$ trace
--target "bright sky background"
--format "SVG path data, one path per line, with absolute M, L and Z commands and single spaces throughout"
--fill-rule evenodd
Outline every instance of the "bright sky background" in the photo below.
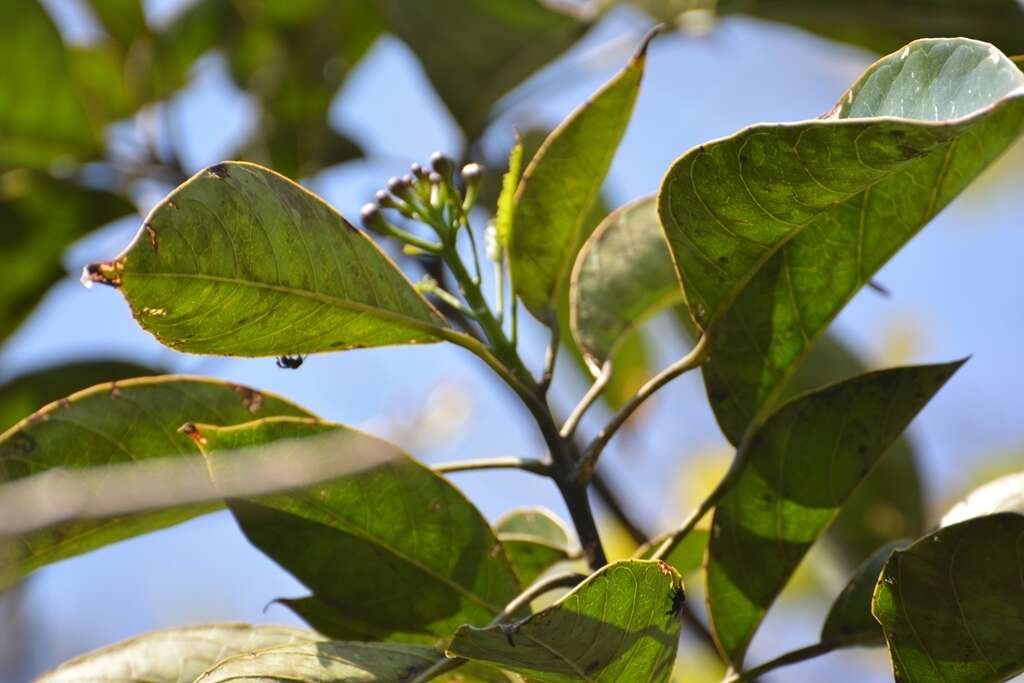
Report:
M 938 519 L 944 505 L 985 472 L 1019 461 L 1024 428 L 1019 406 L 1024 380 L 1018 360 L 1024 323 L 1019 276 L 1024 222 L 1024 147 L 1017 147 L 886 266 L 878 278 L 894 295 L 887 299 L 868 291 L 857 297 L 834 326 L 875 368 L 894 363 L 944 361 L 972 354 L 971 360 L 925 410 L 912 429 Z M 0 354 L 2 377 L 68 358 L 113 355 L 163 366 L 173 371 L 212 375 L 280 393 L 324 416 L 390 436 L 426 460 L 541 454 L 542 443 L 514 399 L 475 359 L 459 349 L 440 346 L 355 351 L 311 358 L 296 372 L 278 370 L 272 360 L 234 360 L 181 356 L 161 347 L 134 323 L 122 298 L 109 288 L 83 289 L 75 274 L 58 286 Z M 276 597 L 301 595 L 305 589 L 247 545 L 228 514 L 217 514 L 45 568 L 28 581 L 23 604 L 28 666 L 11 680 L 23 680 L 71 656 L 154 628 L 211 621 L 298 622 L 284 607 L 266 605 Z M 666 35 L 655 41 L 635 117 L 613 166 L 608 188 L 616 205 L 656 189 L 668 164 L 690 147 L 756 122 L 802 119 L 821 115 L 874 57 L 782 26 L 730 18 L 705 38 Z M 382 39 L 337 95 L 332 123 L 362 142 L 369 159 L 325 171 L 308 184 L 350 218 L 384 181 L 435 150 L 458 151 L 460 134 L 431 90 L 411 53 L 397 39 Z M 679 470 L 725 445 L 704 402 L 700 378 L 691 374 L 662 391 L 646 418 L 647 430 L 616 441 L 603 462 L 618 487 L 635 492 L 628 503 L 650 526 L 673 527 L 692 502 L 680 499 Z M 508 143 L 513 124 L 556 123 L 623 63 L 649 22 L 638 14 L 620 10 L 593 32 L 558 72 L 537 78 L 538 96 L 528 108 L 515 106 L 487 143 L 496 150 Z M 222 59 L 211 54 L 196 66 L 192 83 L 174 102 L 186 166 L 194 170 L 221 160 L 251 124 L 251 106 L 229 81 Z M 540 504 L 565 513 L 553 486 L 527 475 L 498 472 L 458 475 L 457 481 L 490 519 L 520 505 Z M 889 680 L 882 650 L 834 656 L 772 674 L 772 681 L 817 680 L 824 676 L 851 681 Z M 815 640 L 827 601 L 799 613 L 770 618 L 754 643 L 752 663 Z M 140 221 L 132 218 L 109 227 L 69 249 L 65 265 L 74 274 L 88 261 L 111 258 L 131 239 Z M 80 41 L 96 34 L 88 16 L 74 12 L 73 0 L 49 0 L 66 34 Z M 433 439 L 410 434 L 429 403 L 450 417 L 425 417 L 443 435 Z M 670 326 L 653 324 L 665 343 L 661 361 L 670 362 L 680 349 Z M 564 411 L 573 404 L 584 386 L 568 382 L 554 396 Z M 165 19 L 182 0 L 149 1 L 150 19 Z M 144 210 L 162 197 L 163 188 L 139 195 Z M 525 334 L 527 348 L 542 341 L 536 324 Z M 605 415 L 594 409 L 583 429 L 595 429 Z

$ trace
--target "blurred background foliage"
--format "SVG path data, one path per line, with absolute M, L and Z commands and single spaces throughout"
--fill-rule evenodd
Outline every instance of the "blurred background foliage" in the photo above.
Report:
M 230 81 L 223 86 L 245 102 L 245 125 L 216 143 L 222 157 L 260 162 L 292 178 L 313 183 L 353 164 L 370 162 L 377 183 L 402 170 L 355 126 L 338 125 L 339 95 L 380 43 L 399 39 L 415 58 L 406 64 L 429 88 L 417 102 L 438 102 L 440 112 L 404 111 L 405 119 L 451 118 L 456 148 L 444 150 L 462 160 L 484 160 L 490 170 L 481 206 L 493 206 L 515 125 L 522 131 L 528 160 L 553 120 L 545 109 L 563 88 L 621 61 L 652 20 L 665 22 L 680 41 L 711 41 L 713 58 L 726 65 L 732 56 L 716 36 L 736 18 L 747 32 L 771 32 L 778 23 L 796 28 L 794 41 L 826 39 L 843 43 L 824 47 L 863 66 L 869 58 L 856 50 L 885 54 L 918 37 L 964 35 L 994 43 L 1009 55 L 1024 53 L 1024 12 L 1017 0 L 602 0 L 148 0 L 4 0 L 0 8 L 0 207 L 0 345 L 8 342 L 77 263 L 67 253 L 96 231 L 122 218 L 135 227 L 155 201 L 198 169 L 194 128 L 215 136 L 221 117 L 238 118 L 215 100 L 199 120 L 180 117 L 181 98 L 211 71 L 222 67 Z M 789 619 L 799 622 L 808 597 L 833 593 L 860 561 L 886 540 L 920 534 L 933 518 L 922 485 L 921 460 L 911 439 L 904 437 L 845 509 L 826 543 L 816 550 L 788 595 Z M 671 526 L 717 481 L 732 453 L 715 445 L 675 455 L 675 471 L 659 475 L 665 496 L 651 502 L 642 481 L 623 482 L 619 468 L 596 486 L 610 555 L 624 557 L 653 534 Z M 0 346 L 0 430 L 47 402 L 102 381 L 172 370 L 207 370 L 201 363 L 184 366 L 167 353 L 119 357 L 117 353 L 49 354 L 22 368 L 8 347 Z M 419 401 L 396 389 L 389 399 L 402 407 L 372 423 L 422 453 L 442 449 L 478 411 L 457 382 L 443 381 Z M 667 314 L 634 333 L 617 353 L 615 380 L 602 399 L 614 409 L 664 362 L 684 352 L 692 334 L 686 314 Z M 0 680 L 15 680 L 77 652 L 32 650 L 19 587 L 0 597 L 0 673 Z M 818 345 L 790 386 L 791 395 L 861 372 L 867 365 L 849 336 L 832 335 Z M 895 362 L 917 357 L 923 334 L 913 318 L 886 327 L 882 356 Z M 572 396 L 590 380 L 564 320 L 560 396 Z M 641 438 L 633 432 L 620 437 L 619 456 L 629 467 L 645 459 L 644 449 L 659 433 Z M 713 657 L 695 640 L 680 654 L 711 681 L 720 673 Z M 411 276 L 445 277 L 437 261 L 394 253 Z M 391 69 L 363 74 L 380 88 L 407 88 L 410 81 Z M 675 87 L 700 100 L 693 65 L 680 63 Z M 612 181 L 591 221 L 591 229 L 624 198 Z M 746 108 L 745 120 L 762 120 L 755 99 L 738 92 L 717 102 Z M 75 336 L 74 328 L 57 323 L 20 334 L 22 347 L 33 345 L 34 334 Z M 975 201 L 1007 185 L 997 177 L 971 192 Z M 699 126 L 669 111 L 659 121 L 666 126 Z M 640 131 L 637 150 L 658 144 L 658 131 Z M 978 471 L 991 474 L 1013 459 L 999 455 Z M 651 420 L 647 409 L 633 419 L 634 428 Z M 962 491 L 981 476 L 965 472 Z M 491 419 L 494 429 L 522 424 Z M 401 139 L 401 117 L 388 129 Z M 373 189 L 360 180 L 359 191 L 368 199 Z M 642 163 L 638 153 L 628 152 L 628 163 Z M 1007 163 L 992 173 L 1012 174 Z M 540 342 L 539 329 L 527 341 Z

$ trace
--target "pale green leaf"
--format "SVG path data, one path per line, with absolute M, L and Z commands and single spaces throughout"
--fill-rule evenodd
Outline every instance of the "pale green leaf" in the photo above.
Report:
M 630 120 L 645 66 L 649 35 L 629 63 L 550 134 L 528 165 L 517 191 L 513 224 L 509 244 L 509 263 L 513 289 L 533 315 L 546 324 L 553 324 L 561 288 L 584 237 L 581 233 L 590 208 L 597 198 L 616 151 Z
M 543 573 L 557 563 L 579 555 L 570 539 L 570 535 L 563 522 L 550 511 L 544 508 L 525 508 L 512 511 L 500 518 L 495 524 L 495 530 L 522 585 L 529 585 Z
M 153 209 L 130 248 L 113 262 L 88 267 L 87 278 L 118 287 L 127 299 L 139 324 L 167 346 L 184 352 L 242 356 L 268 356 L 333 351 L 361 347 L 434 342 L 445 321 L 372 241 L 314 194 L 268 169 L 249 163 L 227 162 L 199 172 Z
M 450 654 L 490 663 L 523 674 L 531 681 L 555 683 L 582 681 L 641 681 L 654 683 L 667 681 L 671 675 L 679 638 L 680 618 L 677 609 L 683 583 L 678 574 L 663 562 L 631 560 L 605 566 L 550 607 L 521 621 L 481 629 L 468 626 L 459 627 L 449 647 Z
M 508 248 L 514 219 L 515 203 L 515 198 L 521 176 L 524 147 L 522 140 L 517 133 L 516 141 L 509 153 L 508 169 L 502 178 L 502 186 L 497 202 L 495 222 L 498 245 L 504 250 Z

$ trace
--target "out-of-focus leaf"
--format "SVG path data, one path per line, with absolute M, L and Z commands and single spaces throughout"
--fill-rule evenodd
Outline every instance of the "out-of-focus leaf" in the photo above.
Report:
M 856 566 L 882 545 L 899 538 L 917 538 L 926 530 L 928 512 L 912 440 L 905 433 L 892 445 L 878 464 L 850 496 L 827 532 L 833 546 L 850 566 Z M 833 335 L 825 333 L 811 348 L 784 389 L 780 400 L 786 400 L 792 397 L 866 372 L 868 367 Z
M 360 146 L 331 128 L 328 121 L 329 108 L 341 84 L 385 28 L 375 0 L 348 0 L 344 2 L 321 0 L 299 3 L 288 0 L 273 0 L 252 5 L 239 32 L 229 40 L 228 53 L 235 81 L 258 100 L 262 113 L 253 138 L 247 142 L 242 154 L 248 160 L 267 164 L 287 177 L 305 177 L 325 167 L 362 156 Z
M 156 370 L 148 367 L 113 359 L 105 360 L 96 359 L 67 363 L 46 368 L 15 377 L 0 385 L 0 434 L 41 407 L 76 392 L 102 383 L 157 374 Z
M 907 541 L 897 541 L 878 548 L 854 573 L 850 581 L 833 603 L 823 625 L 821 636 L 822 642 L 857 639 L 860 645 L 884 645 L 885 641 L 880 625 L 870 612 L 874 591 L 883 567 L 897 548 L 907 545 Z
M 656 313 L 682 301 L 682 291 L 672 263 L 658 217 L 654 195 L 630 203 L 609 214 L 581 248 L 572 273 L 570 299 L 573 335 L 595 373 L 599 371 L 602 364 L 612 356 L 630 332 Z
M 274 172 L 253 164 L 229 161 L 199 172 L 154 208 L 128 250 L 112 262 L 88 267 L 90 280 L 117 286 L 127 299 L 139 324 L 164 344 L 179 351 L 220 355 L 259 356 L 323 352 L 373 346 L 439 341 L 437 333 L 446 323 L 440 314 L 421 296 L 378 246 L 315 195 Z
M 550 134 L 528 165 L 517 191 L 511 233 L 509 237 L 509 269 L 514 292 L 537 319 L 548 325 L 554 324 L 559 294 L 581 243 L 581 233 L 591 207 L 597 198 L 613 158 L 630 120 L 644 70 L 647 48 L 652 36 L 648 36 L 629 63 Z
M 70 46 L 67 51 L 71 70 L 83 104 L 92 115 L 101 120 L 110 121 L 127 117 L 135 112 L 140 105 L 145 94 L 145 88 L 126 67 L 124 48 L 109 41 L 81 46 Z
M 38 0 L 5 0 L 0 6 L 0 61 L 4 66 L 4 75 L 0 83 L 0 167 L 24 167 L 47 169 L 54 160 L 81 160 L 95 157 L 100 151 L 98 122 L 91 121 L 79 97 L 63 42 L 57 29 Z
M 142 4 L 142 0 L 89 0 L 89 4 L 100 23 L 109 35 L 123 45 L 130 45 L 135 39 L 148 33 L 148 29 Z
M 3 285 L 0 289 L 0 341 L 8 337 L 31 311 L 51 286 L 66 275 L 60 259 L 64 251 L 71 243 L 94 229 L 136 211 L 129 201 L 109 192 L 87 189 L 66 180 L 57 180 L 46 175 L 22 169 L 16 169 L 0 174 L 0 258 L 4 265 Z
M 710 532 L 705 529 L 696 528 L 690 531 L 685 538 L 674 547 L 671 553 L 662 560 L 671 565 L 681 576 L 685 577 L 701 568 L 710 537 Z M 640 559 L 646 559 L 655 553 L 667 538 L 669 534 L 664 534 L 642 545 L 636 552 L 634 556 Z
M 575 17 L 557 10 L 540 0 L 437 0 L 427 3 L 398 0 L 380 0 L 391 29 L 417 54 L 434 87 L 470 141 L 476 140 L 485 128 L 495 103 L 534 72 L 565 52 L 585 31 L 587 26 Z
M 556 563 L 567 560 L 575 555 L 569 535 L 563 523 L 551 512 L 543 508 L 526 508 L 509 512 L 495 523 L 495 530 L 522 585 L 527 586 Z
M 695 148 L 676 161 L 662 183 L 658 207 L 694 320 L 704 329 L 713 324 L 716 337 L 704 372 L 709 398 L 722 430 L 735 445 L 749 427 L 767 414 L 797 362 L 847 302 L 882 265 L 1024 131 L 1024 75 L 993 46 L 966 39 L 920 40 L 872 65 L 825 118 L 790 124 L 758 124 L 725 139 Z
M 191 4 L 164 30 L 158 34 L 153 50 L 154 71 L 149 99 L 161 99 L 186 82 L 189 70 L 193 63 L 211 49 L 220 44 L 244 23 L 233 0 L 199 0 Z
M 941 527 L 949 526 L 976 517 L 1003 512 L 1015 512 L 1024 515 L 1024 472 L 1017 472 L 998 478 L 979 487 L 970 493 L 966 498 L 951 509 L 941 520 Z
M 59 468 L 69 470 L 196 454 L 189 438 L 176 430 L 189 420 L 238 423 L 269 415 L 309 416 L 307 412 L 276 396 L 226 382 L 176 376 L 159 376 L 98 385 L 48 405 L 0 435 L 0 481 L 13 481 Z M 68 522 L 17 539 L 12 566 L 0 566 L 0 579 L 15 579 L 49 563 L 86 552 L 131 537 L 176 524 L 218 507 L 210 504 L 102 520 Z
M 1024 564 L 1024 517 L 1012 512 L 976 518 L 937 530 L 904 550 L 896 551 L 886 564 L 875 590 L 873 613 L 882 626 L 890 651 L 897 682 L 953 681 L 975 683 L 1005 681 L 1024 671 L 1024 590 L 1021 583 L 1021 568 Z
M 788 581 L 808 550 L 823 532 L 844 502 L 902 431 L 961 364 L 957 363 L 899 368 L 863 375 L 800 397 L 784 405 L 744 442 L 728 480 L 732 484 L 715 509 L 708 554 L 707 583 L 709 613 L 718 645 L 734 666 L 741 666 L 748 645 L 768 609 Z
M 224 658 L 286 645 L 314 644 L 324 639 L 309 630 L 276 626 L 258 626 L 236 623 L 227 623 L 179 628 L 157 631 L 88 653 L 67 662 L 37 679 L 37 683 L 191 683 L 206 670 Z
M 533 681 L 553 683 L 584 681 L 642 681 L 654 683 L 667 681 L 671 675 L 679 637 L 680 621 L 677 602 L 682 594 L 682 582 L 678 574 L 664 562 L 629 560 L 605 566 L 550 607 L 518 622 L 485 628 L 459 627 L 449 647 L 450 654 L 485 662 L 521 673 Z
M 195 679 L 195 683 L 272 683 L 276 681 L 301 681 L 305 683 L 391 683 L 410 680 L 442 658 L 443 654 L 429 647 L 407 644 L 360 642 L 300 642 L 295 644 L 240 654 L 227 658 Z M 499 671 L 475 663 L 433 680 L 454 683 L 507 683 L 513 679 Z
M 474 506 L 449 481 L 402 453 L 382 464 L 327 483 L 289 494 L 230 501 L 229 506 L 249 540 L 308 587 L 323 605 L 333 605 L 348 621 L 374 640 L 402 640 L 430 635 L 445 637 L 462 623 L 487 623 L 519 593 L 519 583 L 498 539 Z M 218 475 L 218 452 L 259 447 L 276 441 L 306 439 L 331 435 L 350 437 L 353 449 L 364 443 L 381 444 L 378 440 L 342 426 L 307 419 L 272 418 L 234 427 L 196 426 L 197 442 L 208 458 L 215 481 Z M 345 447 L 339 447 L 339 457 L 345 457 Z
M 1016 0 L 836 0 L 809 3 L 798 0 L 720 0 L 717 5 L 722 14 L 745 13 L 762 18 L 791 24 L 834 40 L 850 43 L 880 53 L 890 52 L 915 39 L 949 35 L 961 36 L 987 41 L 1009 53 L 1024 52 L 1024 10 Z

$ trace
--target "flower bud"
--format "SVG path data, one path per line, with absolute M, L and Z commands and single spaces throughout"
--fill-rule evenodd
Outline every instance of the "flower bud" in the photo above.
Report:
M 433 153 L 430 160 L 432 169 L 444 178 L 451 178 L 454 173 L 455 165 L 451 158 L 439 151 Z
M 380 206 L 373 202 L 363 204 L 361 211 L 361 217 L 364 227 L 375 232 L 383 233 L 387 233 L 387 224 L 383 217 Z
M 482 177 L 484 170 L 483 166 L 477 163 L 470 163 L 463 167 L 461 174 L 463 181 L 468 185 L 478 183 Z
M 406 175 L 400 178 L 392 177 L 388 182 L 388 188 L 393 195 L 407 202 L 413 203 L 417 200 L 416 191 L 414 187 L 414 178 L 410 175 Z
M 414 163 L 410 167 L 411 174 L 417 178 L 422 179 L 426 179 L 430 173 L 418 163 Z

